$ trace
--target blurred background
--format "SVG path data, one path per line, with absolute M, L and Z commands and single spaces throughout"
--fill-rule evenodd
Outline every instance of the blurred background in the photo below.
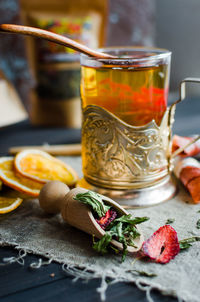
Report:
M 154 46 L 168 49 L 172 51 L 172 58 L 170 88 L 170 100 L 177 99 L 179 82 L 186 77 L 200 77 L 200 62 L 199 58 L 200 48 L 199 32 L 200 20 L 199 16 L 200 10 L 200 0 L 194 0 L 94 0 L 47 0 L 40 1 L 36 0 L 0 0 L 0 15 L 1 23 L 9 23 L 33 25 L 47 29 L 70 36 L 92 47 L 124 45 L 137 45 Z M 69 52 L 64 54 L 62 49 L 46 49 L 46 44 L 38 47 L 36 42 L 18 35 L 0 34 L 0 70 L 16 89 L 26 109 L 29 113 L 33 124 L 52 125 L 52 116 L 57 112 L 58 116 L 62 115 L 64 111 L 76 112 L 77 116 L 80 115 L 79 108 L 79 87 L 78 83 L 80 79 L 77 54 Z M 197 98 L 200 94 L 200 89 L 197 85 L 188 92 Z M 47 120 L 42 113 L 44 103 L 49 109 Z M 67 86 L 62 83 L 67 74 L 72 80 Z M 62 124 L 66 126 L 79 127 L 79 122 L 70 121 L 70 124 Z M 56 78 L 56 90 L 51 88 L 51 84 Z M 63 116 L 63 121 L 70 118 Z M 56 103 L 57 109 L 51 106 Z M 58 126 L 62 119 L 58 118 Z

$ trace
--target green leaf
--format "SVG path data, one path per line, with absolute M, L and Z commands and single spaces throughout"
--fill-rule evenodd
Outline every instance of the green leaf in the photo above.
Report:
M 180 241 L 179 244 L 181 250 L 187 249 L 192 246 L 192 244 L 185 242 L 181 243 Z
M 124 261 L 127 253 L 127 240 L 124 234 L 123 230 L 123 226 L 122 222 L 119 222 L 116 227 L 117 234 L 116 232 L 115 236 L 116 236 L 118 241 L 121 243 L 122 243 L 123 247 L 122 258 L 122 262 Z
M 126 236 L 127 240 L 128 247 L 129 246 L 131 246 L 137 248 L 136 244 L 135 243 L 134 239 L 140 236 L 140 235 L 138 232 L 136 236 L 134 233 L 135 232 L 130 232 L 128 236 Z
M 123 247 L 122 258 L 121 257 L 121 262 L 124 262 L 127 254 L 128 252 L 127 247 L 125 247 L 127 248 Z
M 102 196 L 97 193 L 96 193 L 92 191 L 88 191 L 84 193 L 80 193 L 75 196 L 74 199 L 79 201 L 91 207 L 94 212 L 101 218 L 101 217 L 105 216 L 106 213 L 110 208 L 111 207 L 104 204 Z
M 140 234 L 136 228 L 135 225 L 143 222 L 148 220 L 150 218 L 146 217 L 135 217 L 133 218 L 131 214 L 127 215 L 124 215 L 120 217 L 115 219 L 106 229 L 106 232 L 108 232 L 111 234 L 112 238 L 113 239 L 117 240 L 119 242 L 123 245 L 122 258 L 122 262 L 124 261 L 127 253 L 127 247 L 130 246 L 137 247 L 135 244 L 134 239 L 140 236 Z
M 165 224 L 171 224 L 176 220 L 174 218 L 171 218 L 167 219 L 167 220 Z
M 148 218 L 150 217 L 135 217 L 133 218 L 131 214 L 127 215 L 124 215 L 114 220 L 116 221 L 125 222 L 129 224 L 134 225 L 142 223 L 150 219 Z
M 122 262 L 124 261 L 127 253 L 127 249 L 128 245 L 131 246 L 136 247 L 134 240 L 136 237 L 140 236 L 140 234 L 137 230 L 134 225 L 128 224 L 127 223 L 127 222 L 118 221 L 118 219 L 115 219 L 112 224 L 112 227 L 110 227 L 109 231 L 113 238 L 120 242 L 123 246 L 122 257 Z
M 108 252 L 107 248 L 110 243 L 112 239 L 112 234 L 111 236 L 110 232 L 105 232 L 105 234 L 99 241 L 95 242 L 94 241 L 93 248 L 93 249 L 102 254 L 104 254 Z
M 199 219 L 196 224 L 197 229 L 200 229 L 200 219 Z
M 110 245 L 110 248 L 117 254 L 119 254 L 120 251 L 116 248 L 114 246 Z
M 133 271 L 134 273 L 135 271 L 138 275 L 153 278 L 151 277 L 156 277 L 157 275 L 157 274 L 144 271 L 134 270 Z
M 179 245 L 181 250 L 186 249 L 192 246 L 191 242 L 192 243 L 198 241 L 200 241 L 200 237 L 199 236 L 195 236 L 193 237 L 187 238 L 179 241 Z
M 119 242 L 123 243 L 124 241 L 124 236 L 122 230 L 122 222 L 119 222 L 116 226 L 116 231 L 114 235 L 116 236 Z M 111 231 L 112 233 L 112 228 Z

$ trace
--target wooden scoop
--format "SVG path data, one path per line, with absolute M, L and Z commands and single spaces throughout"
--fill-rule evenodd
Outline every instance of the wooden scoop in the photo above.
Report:
M 42 189 L 40 193 L 39 199 L 40 205 L 44 210 L 50 213 L 56 213 L 60 212 L 64 220 L 69 224 L 79 229 L 100 239 L 104 236 L 105 232 L 96 221 L 91 211 L 88 206 L 74 199 L 75 196 L 80 193 L 84 193 L 89 191 L 83 188 L 75 188 L 69 191 L 68 187 L 62 183 L 53 181 L 46 184 Z M 129 213 L 113 200 L 105 196 L 101 195 L 105 204 L 110 205 L 116 210 L 119 215 L 128 215 Z M 141 235 L 133 241 L 136 247 L 128 246 L 128 252 L 133 253 L 139 251 L 141 247 L 144 240 L 143 236 L 141 231 L 137 228 Z M 120 250 L 124 250 L 122 244 L 115 240 L 111 240 L 111 244 Z M 54 198 L 57 205 L 52 207 L 53 201 Z M 62 196 L 65 194 L 64 199 Z M 53 195 L 53 198 L 50 197 Z M 67 191 L 69 192 L 66 194 Z
M 0 32 L 3 32 L 18 33 L 35 37 L 40 38 L 42 38 L 55 43 L 68 47 L 85 54 L 92 57 L 97 57 L 101 59 L 106 59 L 117 58 L 114 56 L 90 49 L 90 48 L 73 40 L 61 35 L 45 30 L 33 27 L 11 24 L 1 24 L 0 27 Z

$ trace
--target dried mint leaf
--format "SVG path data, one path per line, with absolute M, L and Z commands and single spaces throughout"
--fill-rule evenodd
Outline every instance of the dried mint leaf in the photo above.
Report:
M 142 223 L 150 219 L 148 218 L 150 217 L 135 217 L 133 218 L 131 214 L 127 215 L 124 215 L 116 219 L 114 220 L 116 221 L 129 223 L 128 224 L 134 225 Z
M 111 207 L 104 204 L 102 196 L 97 193 L 96 193 L 92 191 L 88 191 L 84 193 L 80 193 L 75 196 L 74 199 L 84 203 L 85 204 L 91 206 L 93 211 L 101 218 L 101 217 L 105 216 L 106 213 L 110 208 Z
M 98 241 L 96 243 L 95 241 L 93 245 L 93 249 L 100 253 L 104 255 L 105 254 L 109 251 L 107 249 L 112 239 L 112 235 L 108 232 L 105 232 L 105 235 Z
M 165 224 L 171 224 L 176 220 L 174 218 L 171 218 L 167 219 L 167 220 Z
M 193 237 L 187 238 L 179 241 L 179 245 L 181 250 L 187 249 L 188 248 L 192 246 L 191 242 L 192 243 L 198 241 L 200 241 L 200 237 L 199 236 L 195 236 Z
M 192 244 L 185 242 L 181 243 L 180 241 L 179 244 L 181 250 L 187 249 L 192 246 Z
M 93 246 L 94 249 L 103 254 L 108 251 L 107 249 L 109 244 L 112 239 L 114 239 L 118 241 L 123 245 L 122 258 L 122 262 L 124 261 L 127 253 L 127 247 L 130 246 L 136 247 L 135 242 L 134 244 L 134 239 L 140 236 L 140 234 L 134 225 L 136 223 L 140 223 L 145 221 L 149 219 L 148 217 L 142 217 L 139 219 L 140 217 L 136 217 L 136 219 L 132 218 L 131 219 L 131 215 L 124 215 L 116 219 L 110 224 L 106 230 L 105 235 L 96 243 Z M 110 236 L 106 235 L 109 234 Z
M 157 274 L 144 271 L 134 270 L 132 271 L 136 272 L 138 275 L 142 276 L 149 277 L 153 278 L 151 277 L 156 277 L 157 275 Z
M 200 219 L 199 219 L 196 224 L 196 228 L 199 229 L 200 229 Z

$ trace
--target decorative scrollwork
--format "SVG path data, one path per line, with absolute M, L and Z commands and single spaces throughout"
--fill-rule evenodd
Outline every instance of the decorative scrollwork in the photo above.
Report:
M 93 105 L 88 105 L 83 111 L 82 142 L 83 171 L 86 178 L 90 181 L 96 184 L 107 183 L 106 186 L 109 187 L 109 183 L 112 188 L 116 186 L 115 184 L 120 184 L 120 187 L 130 187 L 130 184 L 139 183 L 145 186 L 151 182 L 166 176 L 168 172 L 169 136 L 168 116 L 169 112 L 167 109 L 159 127 L 153 121 L 143 126 L 132 126 L 124 122 L 108 111 L 100 107 Z

